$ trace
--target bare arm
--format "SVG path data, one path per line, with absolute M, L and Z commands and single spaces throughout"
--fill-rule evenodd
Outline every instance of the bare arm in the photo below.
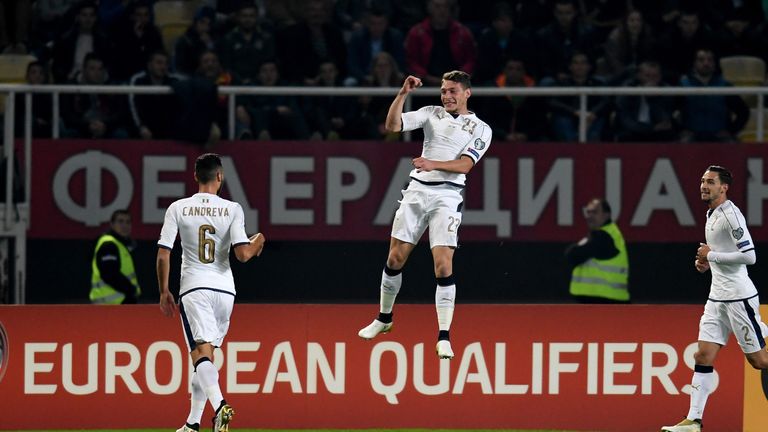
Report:
M 401 117 L 403 110 L 405 100 L 408 94 L 423 84 L 420 79 L 411 75 L 409 75 L 405 80 L 401 89 L 393 101 L 388 111 L 385 123 L 385 127 L 388 132 L 398 132 L 402 130 L 402 119 Z
M 170 254 L 170 250 L 160 247 L 158 249 L 156 265 L 158 284 L 160 296 L 160 307 L 163 314 L 168 317 L 172 317 L 177 309 L 173 295 L 169 291 Z
M 236 258 L 241 262 L 246 262 L 255 256 L 259 256 L 264 248 L 265 238 L 261 233 L 257 233 L 249 238 L 250 242 L 246 244 L 237 245 L 234 250 Z
M 463 154 L 459 159 L 448 161 L 436 161 L 427 159 L 423 157 L 414 158 L 412 162 L 418 172 L 427 172 L 435 170 L 457 173 L 467 174 L 473 167 L 474 163 L 470 157 Z

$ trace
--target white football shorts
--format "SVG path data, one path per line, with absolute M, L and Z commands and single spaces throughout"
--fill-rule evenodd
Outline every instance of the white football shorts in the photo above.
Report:
M 180 299 L 179 306 L 182 327 L 187 345 L 191 353 L 199 343 L 210 343 L 215 347 L 220 347 L 227 333 L 233 308 L 235 297 L 232 293 L 208 288 L 197 288 L 186 292 Z
M 760 304 L 758 295 L 749 299 L 730 302 L 707 301 L 700 322 L 698 340 L 725 345 L 731 333 L 733 333 L 743 352 L 747 354 L 761 350 L 765 347 L 765 338 L 768 334 L 768 326 L 762 322 L 759 311 Z
M 463 201 L 460 188 L 448 184 L 434 185 L 425 185 L 412 179 L 406 190 L 402 191 L 403 196 L 394 218 L 391 236 L 407 243 L 416 244 L 429 226 L 429 235 L 430 247 L 441 246 L 457 247 L 458 229 L 461 223 L 462 217 L 461 209 Z

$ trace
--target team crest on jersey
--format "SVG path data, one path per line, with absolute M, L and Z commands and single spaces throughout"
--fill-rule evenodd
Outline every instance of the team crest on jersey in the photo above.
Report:
M 739 228 L 732 230 L 732 234 L 735 239 L 737 239 L 737 240 L 742 238 L 744 234 L 744 232 L 743 228 L 739 227 Z
M 484 148 L 486 144 L 482 139 L 478 138 L 474 141 L 474 145 L 475 149 L 480 150 L 484 149 Z

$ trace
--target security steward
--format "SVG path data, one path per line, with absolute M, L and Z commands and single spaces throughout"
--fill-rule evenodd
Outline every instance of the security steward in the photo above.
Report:
M 583 209 L 585 219 L 590 230 L 588 236 L 569 246 L 566 250 L 565 255 L 568 262 L 573 267 L 570 284 L 570 293 L 579 303 L 627 303 L 631 300 L 628 286 L 629 266 L 627 250 L 623 236 L 617 225 L 611 220 L 611 207 L 606 200 L 599 198 L 593 198 Z
M 96 245 L 92 262 L 92 275 L 90 295 L 90 302 L 96 304 L 135 304 L 141 293 L 131 253 L 135 246 L 130 237 L 131 233 L 131 217 L 127 210 L 117 210 L 112 215 L 110 221 L 110 230 L 99 238 Z

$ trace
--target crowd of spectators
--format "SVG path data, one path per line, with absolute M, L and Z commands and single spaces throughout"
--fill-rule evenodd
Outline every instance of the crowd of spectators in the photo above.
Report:
M 73 94 L 61 99 L 63 136 L 86 138 L 188 139 L 211 142 L 228 129 L 227 99 L 216 94 L 216 86 L 400 86 L 406 73 L 416 75 L 428 86 L 439 86 L 442 73 L 457 68 L 473 75 L 473 85 L 494 87 L 649 86 L 719 87 L 732 85 L 720 74 L 718 59 L 728 56 L 754 56 L 768 62 L 768 25 L 762 0 L 509 0 L 492 3 L 457 0 L 189 0 L 198 8 L 184 33 L 171 46 L 154 20 L 154 6 L 163 0 L 38 1 L 0 1 L 0 50 L 6 54 L 32 54 L 37 60 L 28 65 L 28 84 L 78 84 L 171 85 L 175 95 L 103 95 Z M 750 116 L 749 106 L 739 96 L 624 96 L 588 98 L 588 141 L 735 141 Z M 291 96 L 238 96 L 235 110 L 236 138 L 250 140 L 293 139 L 396 139 L 382 128 L 391 97 Z M 470 107 L 493 126 L 495 139 L 505 141 L 577 141 L 579 118 L 579 97 L 474 97 Z M 50 136 L 50 99 L 34 96 L 33 129 L 35 136 Z M 193 137 L 185 125 L 190 121 L 212 123 Z

